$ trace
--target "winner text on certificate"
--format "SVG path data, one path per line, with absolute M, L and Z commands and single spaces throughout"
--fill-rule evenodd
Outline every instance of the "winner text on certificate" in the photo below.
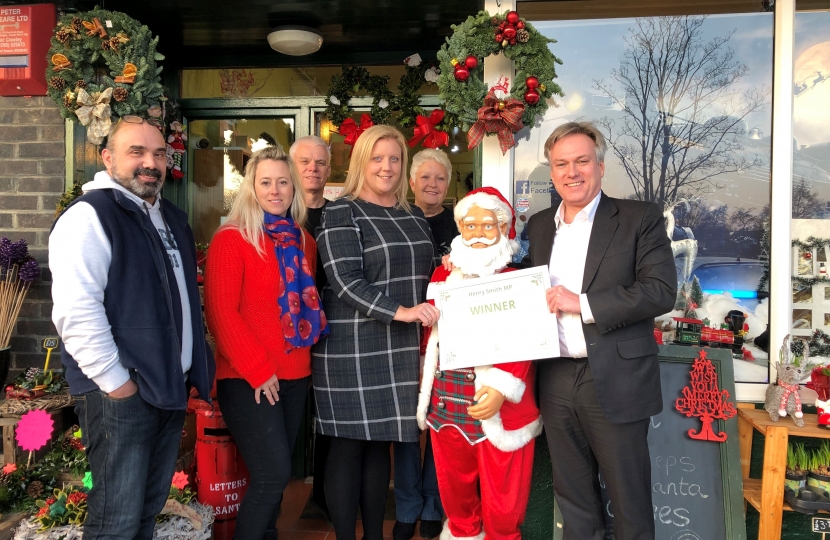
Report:
M 428 293 L 442 313 L 438 323 L 441 332 L 440 365 L 442 370 L 465 368 L 509 362 L 549 358 L 559 356 L 558 328 L 555 316 L 549 312 L 545 296 L 549 283 L 547 267 L 536 267 L 487 277 L 440 284 Z

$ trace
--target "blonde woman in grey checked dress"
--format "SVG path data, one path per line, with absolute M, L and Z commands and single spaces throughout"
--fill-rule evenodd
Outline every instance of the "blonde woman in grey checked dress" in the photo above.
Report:
M 390 443 L 418 441 L 419 432 L 415 417 L 419 379 L 419 325 L 431 326 L 438 320 L 438 309 L 425 302 L 425 291 L 433 267 L 434 249 L 428 225 L 421 210 L 406 203 L 407 185 L 404 172 L 407 162 L 407 147 L 403 135 L 392 127 L 380 125 L 367 129 L 355 143 L 342 198 L 328 204 L 316 233 L 318 248 L 329 281 L 321 294 L 331 333 L 312 350 L 312 367 L 318 432 L 333 437 L 325 472 L 326 501 L 338 540 L 354 540 L 357 509 L 361 510 L 365 540 L 382 540 L 384 514 L 390 476 Z

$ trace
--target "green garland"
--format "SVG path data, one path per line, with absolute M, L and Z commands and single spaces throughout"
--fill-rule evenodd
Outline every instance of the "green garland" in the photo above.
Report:
M 792 280 L 793 284 L 798 284 L 806 287 L 824 283 L 830 284 L 830 279 L 826 276 L 806 277 L 796 276 L 792 276 Z
M 374 99 L 371 112 L 372 121 L 376 124 L 386 124 L 393 110 L 394 94 L 388 87 L 389 81 L 389 76 L 371 75 L 365 67 L 351 66 L 353 67 L 343 67 L 342 74 L 333 76 L 327 97 L 328 106 L 325 112 L 328 118 L 338 127 L 350 116 L 352 109 L 348 103 L 355 93 L 362 89 Z
M 398 85 L 399 94 L 395 98 L 395 108 L 401 112 L 398 122 L 401 128 L 408 128 L 415 125 L 417 116 L 426 114 L 424 110 L 420 105 L 420 95 L 417 93 L 424 84 L 433 84 L 427 82 L 425 78 L 426 71 L 433 66 L 422 60 L 417 66 L 405 65 L 405 73 L 402 77 Z
M 818 238 L 810 236 L 806 241 L 794 240 L 792 242 L 792 246 L 802 248 L 800 249 L 808 250 L 823 248 L 826 246 L 830 245 L 830 239 L 826 238 Z
M 91 11 L 66 15 L 61 18 L 52 37 L 48 57 L 50 61 L 46 71 L 46 79 L 49 84 L 48 93 L 59 107 L 62 117 L 79 122 L 76 112 L 79 106 L 77 100 L 79 90 L 83 89 L 93 97 L 110 87 L 114 90 L 110 103 L 112 119 L 128 115 L 145 116 L 148 108 L 158 104 L 164 91 L 160 79 L 161 67 L 156 64 L 165 57 L 157 52 L 158 37 L 153 37 L 149 28 L 123 13 L 104 10 L 96 8 Z M 135 66 L 134 82 L 115 82 L 118 77 L 129 75 L 132 69 L 128 64 Z M 96 33 L 96 18 L 106 35 L 101 37 L 100 30 Z M 68 60 L 68 67 L 62 68 L 60 58 Z
M 466 21 L 458 25 L 451 25 L 454 32 L 437 54 L 441 71 L 438 81 L 439 90 L 446 111 L 456 116 L 455 125 L 466 131 L 476 122 L 478 110 L 482 107 L 488 88 L 481 76 L 484 58 L 502 52 L 515 63 L 516 74 L 511 86 L 511 96 L 525 104 L 522 122 L 531 129 L 534 125 L 536 116 L 543 116 L 548 108 L 547 99 L 556 96 L 564 96 L 562 89 L 553 81 L 556 76 L 555 65 L 563 62 L 549 51 L 548 44 L 556 42 L 539 33 L 533 26 L 522 19 L 527 36 L 527 41 L 505 46 L 494 39 L 496 28 L 505 18 L 509 12 L 493 16 L 486 11 L 480 11 L 477 15 L 468 17 Z M 453 59 L 462 63 L 470 54 L 478 59 L 478 66 L 465 82 L 455 80 Z M 540 85 L 538 90 L 542 98 L 534 105 L 525 102 L 524 96 L 528 89 L 526 79 L 531 76 L 536 77 Z
M 810 236 L 806 241 L 796 240 L 791 241 L 792 246 L 807 251 L 812 254 L 812 249 L 823 249 L 830 244 L 830 239 L 824 238 L 818 238 Z M 826 276 L 816 276 L 810 277 L 792 276 L 792 280 L 793 284 L 798 284 L 808 288 L 818 284 L 830 284 L 830 277 Z

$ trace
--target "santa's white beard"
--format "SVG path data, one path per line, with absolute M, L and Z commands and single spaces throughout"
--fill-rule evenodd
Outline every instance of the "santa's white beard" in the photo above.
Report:
M 485 248 L 473 248 L 465 245 L 462 235 L 460 235 L 455 237 L 451 244 L 451 249 L 449 257 L 450 262 L 461 270 L 463 274 L 483 277 L 493 275 L 505 267 L 512 260 L 513 250 L 506 235 L 501 235 L 498 242 Z

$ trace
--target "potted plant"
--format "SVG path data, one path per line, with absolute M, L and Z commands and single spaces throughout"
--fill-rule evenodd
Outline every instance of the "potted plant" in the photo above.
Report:
M 0 240 L 0 389 L 4 386 L 8 373 L 10 357 L 9 341 L 25 297 L 32 283 L 40 277 L 40 269 L 38 263 L 29 253 L 26 240 L 22 239 L 17 242 L 12 242 L 3 236 Z
M 804 447 L 803 443 L 791 443 L 788 445 L 785 481 L 785 487 L 789 487 L 797 495 L 800 489 L 806 486 L 808 469 L 808 463 L 809 457 Z
M 830 492 L 830 441 L 825 440 L 818 449 L 815 450 L 810 457 L 809 471 L 807 481 L 807 486 L 812 486 L 826 492 Z

